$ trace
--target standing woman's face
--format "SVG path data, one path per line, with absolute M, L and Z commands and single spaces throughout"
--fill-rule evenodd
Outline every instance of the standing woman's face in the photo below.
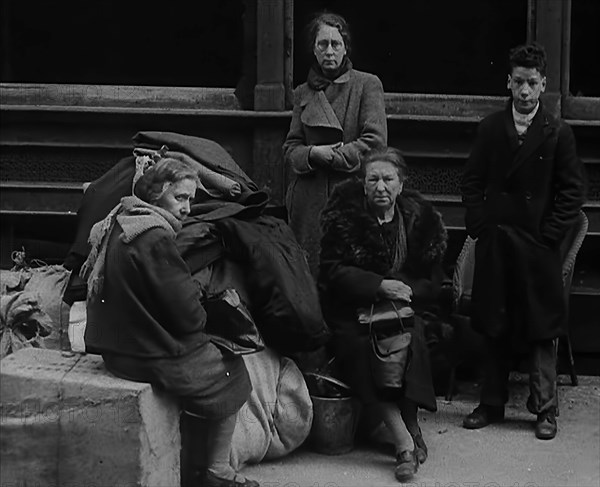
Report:
M 342 36 L 337 28 L 327 25 L 321 25 L 316 36 L 313 51 L 319 65 L 324 73 L 333 72 L 337 71 L 341 65 L 344 57 L 347 51 Z

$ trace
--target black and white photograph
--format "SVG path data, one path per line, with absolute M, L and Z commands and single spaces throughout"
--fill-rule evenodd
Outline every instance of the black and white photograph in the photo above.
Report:
M 600 487 L 600 2 L 596 0 L 344 0 L 80 1 L 0 0 L 0 487 Z

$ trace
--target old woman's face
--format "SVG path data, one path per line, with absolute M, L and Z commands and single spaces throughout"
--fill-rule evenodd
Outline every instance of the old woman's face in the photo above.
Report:
M 338 70 L 347 51 L 342 36 L 337 28 L 325 24 L 320 26 L 316 36 L 313 51 L 319 65 L 324 73 L 333 72 Z
M 364 185 L 366 197 L 371 207 L 378 212 L 384 213 L 394 205 L 397 197 L 401 192 L 403 187 L 403 183 L 400 178 L 396 166 L 388 161 L 374 161 L 366 165 Z
M 197 188 L 196 183 L 194 180 L 186 178 L 171 184 L 170 183 L 156 203 L 156 205 L 166 210 L 179 220 L 184 220 L 190 212 L 190 203 L 193 199 Z

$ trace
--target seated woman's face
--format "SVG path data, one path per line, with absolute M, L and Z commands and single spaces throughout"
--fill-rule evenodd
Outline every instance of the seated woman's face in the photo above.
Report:
M 403 183 L 400 179 L 397 168 L 392 163 L 385 161 L 375 161 L 368 164 L 365 169 L 365 175 L 364 186 L 367 199 L 372 208 L 383 211 L 387 210 L 393 206 L 398 195 L 402 191 Z
M 156 205 L 168 211 L 179 220 L 183 220 L 190 212 L 190 203 L 194 197 L 197 187 L 196 182 L 191 179 L 183 179 L 170 185 L 156 202 Z
M 319 65 L 324 72 L 335 72 L 340 67 L 346 52 L 346 48 L 342 36 L 337 28 L 327 25 L 321 25 L 318 31 L 315 39 L 315 43 L 313 51 Z

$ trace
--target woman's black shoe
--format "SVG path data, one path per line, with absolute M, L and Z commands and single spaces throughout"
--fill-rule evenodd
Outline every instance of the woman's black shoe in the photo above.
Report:
M 419 464 L 423 464 L 426 460 L 428 456 L 428 449 L 423 439 L 421 431 L 413 436 L 412 432 L 411 435 L 413 438 L 415 449 L 415 455 L 419 463 Z
M 406 482 L 414 477 L 418 469 L 419 463 L 417 459 L 415 454 L 415 450 L 410 451 L 406 450 L 397 455 L 395 470 L 395 475 L 396 479 L 400 482 Z

